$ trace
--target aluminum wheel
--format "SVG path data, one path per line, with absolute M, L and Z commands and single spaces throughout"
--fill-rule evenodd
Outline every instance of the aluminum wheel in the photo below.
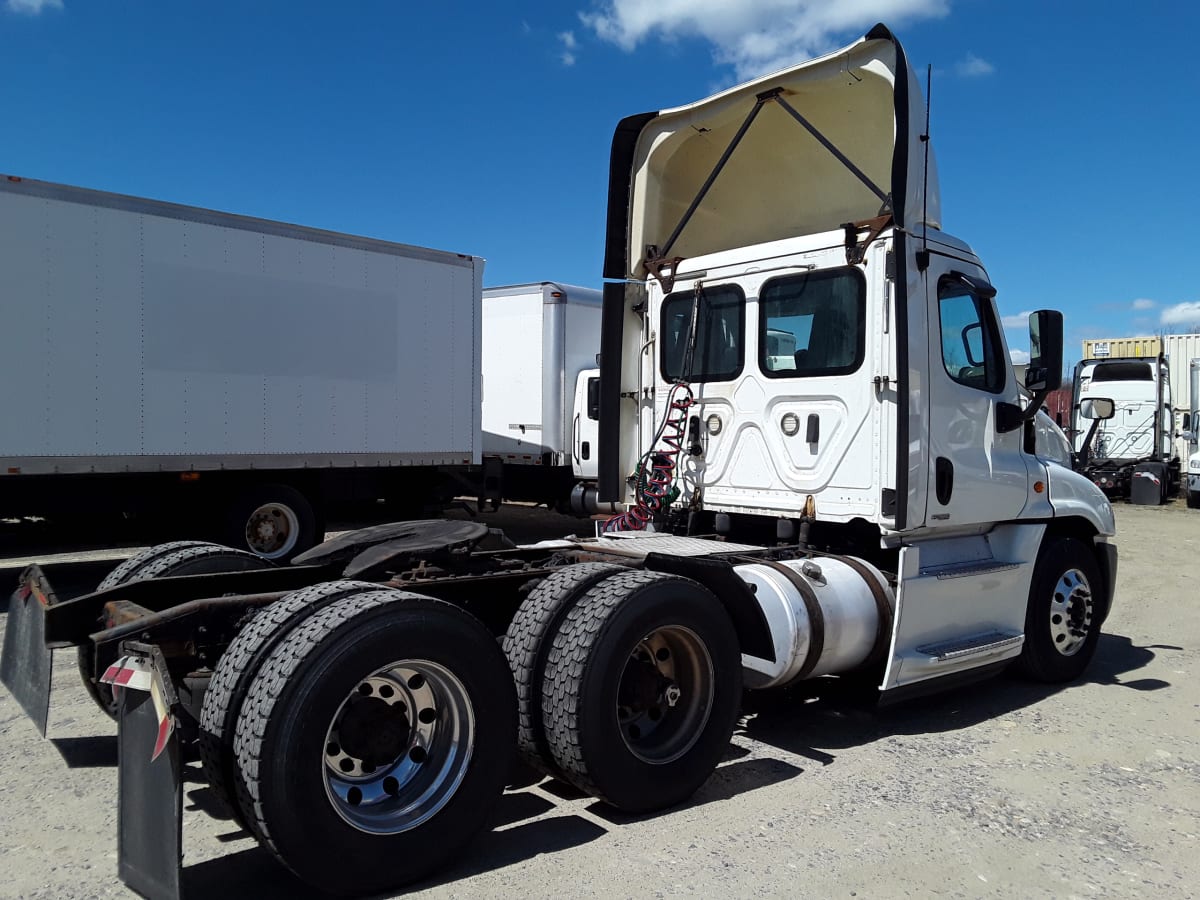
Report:
M 327 732 L 323 769 L 327 795 L 340 817 L 358 830 L 375 834 L 396 834 L 419 826 L 438 812 L 453 796 L 466 773 L 472 753 L 475 725 L 473 709 L 467 689 L 448 669 L 426 660 L 406 660 L 392 663 L 362 680 L 339 708 Z
M 300 534 L 300 523 L 296 512 L 287 505 L 272 502 L 260 505 L 248 517 L 245 528 L 246 543 L 253 552 L 267 559 L 276 559 L 284 557 L 295 548 Z
M 1092 627 L 1094 608 L 1092 590 L 1085 575 L 1078 569 L 1071 568 L 1062 574 L 1056 584 L 1050 604 L 1050 632 L 1054 647 L 1062 656 L 1073 656 L 1081 649 Z
M 680 758 L 694 745 L 703 732 L 712 708 L 715 686 L 713 663 L 705 643 L 690 629 L 680 626 L 665 626 L 646 635 L 636 646 L 624 668 L 618 690 L 617 718 L 624 743 L 635 756 L 647 764 L 666 764 Z

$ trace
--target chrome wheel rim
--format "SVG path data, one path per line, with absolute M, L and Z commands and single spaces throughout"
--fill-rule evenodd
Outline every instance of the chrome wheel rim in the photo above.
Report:
M 667 764 L 681 757 L 695 745 L 703 731 L 711 711 L 715 690 L 714 668 L 708 648 L 695 632 L 683 626 L 666 626 L 650 632 L 635 646 L 622 672 L 618 688 L 616 717 L 619 730 L 626 746 L 635 757 L 649 764 Z
M 1091 630 L 1094 611 L 1092 591 L 1085 575 L 1079 569 L 1069 569 L 1060 576 L 1054 588 L 1050 603 L 1050 632 L 1053 645 L 1062 656 L 1073 656 L 1081 649 Z
M 286 555 L 296 546 L 300 530 L 298 516 L 290 507 L 277 503 L 266 503 L 255 509 L 246 520 L 245 535 L 247 544 L 252 551 L 267 559 L 275 559 Z
M 460 680 L 445 667 L 427 660 L 404 660 L 387 665 L 361 680 L 340 705 L 328 729 L 323 750 L 322 771 L 328 798 L 340 817 L 355 829 L 374 834 L 395 834 L 420 826 L 443 808 L 455 794 L 468 769 L 473 749 L 475 724 L 470 696 Z

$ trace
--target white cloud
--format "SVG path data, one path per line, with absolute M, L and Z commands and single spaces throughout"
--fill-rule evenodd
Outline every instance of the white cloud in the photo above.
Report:
M 863 32 L 881 20 L 896 24 L 919 19 L 946 16 L 951 0 L 738 0 L 599 0 L 597 11 L 579 14 L 581 21 L 601 38 L 632 52 L 641 42 L 657 38 L 667 41 L 697 36 L 713 45 L 716 62 L 733 66 L 739 78 L 747 78 L 773 71 L 839 47 L 848 36 Z
M 1162 325 L 1185 325 L 1189 326 L 1200 325 L 1200 301 L 1178 303 L 1163 310 L 1159 318 Z
M 961 77 L 980 77 L 990 75 L 996 71 L 994 65 L 982 58 L 969 51 L 964 59 L 956 64 L 955 71 Z
M 1010 359 L 1013 364 L 1028 364 L 1030 361 L 1030 354 L 1024 350 L 1016 349 L 1012 349 L 1010 352 Z
M 1158 304 L 1154 300 L 1143 298 L 1137 298 L 1132 303 L 1132 309 L 1136 311 L 1142 311 L 1156 308 Z
M 55 9 L 60 10 L 64 7 L 62 0 L 5 0 L 5 7 L 8 11 L 32 16 L 37 15 L 47 9 Z
M 1002 317 L 1001 322 L 1004 328 L 1015 329 L 1027 329 L 1029 317 L 1031 315 L 1031 311 L 1023 311 L 1017 314 Z
M 560 59 L 563 65 L 569 67 L 574 65 L 577 57 L 574 51 L 577 46 L 577 41 L 572 30 L 558 33 L 557 38 L 562 44 L 564 49 L 560 55 Z

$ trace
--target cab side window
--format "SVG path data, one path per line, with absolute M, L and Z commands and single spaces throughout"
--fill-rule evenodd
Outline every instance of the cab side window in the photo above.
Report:
M 953 274 L 943 277 L 939 282 L 938 292 L 941 348 L 944 367 L 951 379 L 968 387 L 992 393 L 999 393 L 1004 389 L 1006 368 L 1002 355 L 1002 343 L 989 298 L 979 295 L 967 280 Z

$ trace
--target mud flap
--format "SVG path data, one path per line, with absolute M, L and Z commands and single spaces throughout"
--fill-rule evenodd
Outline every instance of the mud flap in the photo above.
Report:
M 177 900 L 181 897 L 182 823 L 182 779 L 180 747 L 172 719 L 176 699 L 159 648 L 127 641 L 122 646 L 123 658 L 105 673 L 104 681 L 119 685 L 120 699 L 118 746 L 118 869 L 120 879 L 135 892 L 154 900 Z M 109 681 L 123 676 L 125 681 Z
M 38 567 L 31 567 L 22 576 L 18 587 L 9 600 L 3 651 L 0 655 L 0 679 L 34 723 L 42 737 L 46 736 L 52 676 L 52 650 L 45 644 L 45 610 L 49 602 L 45 591 L 41 586 L 42 575 Z

